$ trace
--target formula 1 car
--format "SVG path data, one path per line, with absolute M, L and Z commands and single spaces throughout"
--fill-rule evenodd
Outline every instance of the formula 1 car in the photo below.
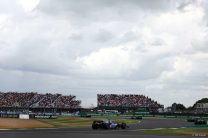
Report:
M 197 119 L 199 120 L 195 120 L 195 125 L 207 125 L 207 121 L 205 120 Z
M 122 128 L 120 129 L 125 129 L 129 126 L 126 125 L 126 123 L 118 123 L 111 120 L 97 120 L 93 121 L 92 125 L 92 129 L 100 129 L 98 128 L 105 129 L 117 129 Z
M 187 122 L 194 122 L 198 119 L 193 118 L 189 118 L 188 117 Z
M 131 119 L 140 120 L 142 119 L 142 116 L 132 116 Z

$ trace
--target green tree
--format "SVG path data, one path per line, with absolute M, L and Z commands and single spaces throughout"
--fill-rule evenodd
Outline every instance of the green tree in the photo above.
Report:
M 203 98 L 199 100 L 192 106 L 195 107 L 197 103 L 208 103 L 208 98 Z
M 186 109 L 186 108 L 183 104 L 177 103 L 173 103 L 172 106 L 172 110 L 175 111 L 181 111 Z

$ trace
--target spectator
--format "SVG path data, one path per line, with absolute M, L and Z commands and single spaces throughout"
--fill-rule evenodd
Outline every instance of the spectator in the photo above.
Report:
M 103 94 L 105 95 L 99 94 L 98 93 L 97 98 L 98 106 L 102 106 L 119 107 L 148 107 L 159 108 L 163 106 L 161 105 L 149 98 L 144 96 L 145 95 L 132 95 L 134 94 L 126 95 L 109 94 Z
M 63 96 L 60 94 L 53 94 L 49 93 L 45 94 L 40 94 L 32 92 L 23 93 L 15 92 L 5 92 L 7 93 L 0 92 L 0 107 L 15 107 L 30 108 L 28 107 L 35 108 L 79 108 L 81 103 L 81 101 L 76 100 L 76 96 L 68 95 L 70 96 Z

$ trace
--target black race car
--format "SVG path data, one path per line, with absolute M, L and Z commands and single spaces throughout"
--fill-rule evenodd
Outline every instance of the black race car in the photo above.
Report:
M 198 119 L 194 118 L 189 118 L 188 117 L 187 122 L 194 122 Z
M 131 119 L 141 120 L 142 118 L 142 116 L 132 116 Z
M 126 125 L 126 123 L 121 123 L 115 122 L 111 120 L 96 120 L 94 121 L 93 121 L 92 125 L 92 129 L 100 129 L 98 128 L 105 129 L 117 129 L 122 128 L 120 129 L 125 129 L 129 126 Z
M 195 125 L 207 125 L 207 121 L 206 120 L 198 119 L 199 120 L 195 120 Z

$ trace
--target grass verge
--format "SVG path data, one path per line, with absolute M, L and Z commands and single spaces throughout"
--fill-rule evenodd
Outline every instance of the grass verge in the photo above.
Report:
M 11 129 L 26 128 L 49 128 L 53 127 L 53 126 L 47 123 L 41 122 L 37 120 L 31 119 L 27 120 L 14 118 L 0 118 L 0 129 Z

